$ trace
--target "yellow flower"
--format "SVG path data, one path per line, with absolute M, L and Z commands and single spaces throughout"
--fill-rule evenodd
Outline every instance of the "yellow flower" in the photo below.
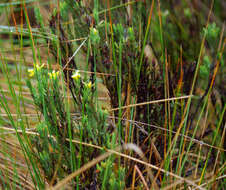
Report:
M 93 33 L 94 35 L 98 35 L 98 30 L 95 28 L 93 28 Z
M 44 65 L 43 63 L 40 67 L 39 64 L 35 64 L 35 66 L 38 72 L 40 70 L 44 67 Z
M 100 41 L 100 36 L 98 30 L 95 28 L 90 28 L 90 38 L 92 43 L 94 44 L 98 44 Z
M 103 113 L 108 115 L 109 114 L 108 109 L 108 108 L 103 106 L 102 109 Z
M 48 73 L 49 77 L 52 79 L 56 79 L 59 74 L 59 71 L 55 72 L 55 70 L 53 70 L 52 73 Z
M 28 69 L 29 77 L 33 77 L 34 75 L 34 69 Z
M 90 89 L 91 89 L 92 86 L 92 82 L 90 80 L 90 82 L 85 84 L 86 87 Z
M 81 76 L 78 70 L 72 75 L 72 77 L 73 79 L 78 80 L 79 80 Z
M 29 77 L 33 77 L 35 73 L 35 69 L 37 71 L 41 70 L 44 66 L 44 65 L 43 63 L 40 67 L 38 63 L 37 63 L 35 64 L 34 65 L 34 69 L 28 69 Z

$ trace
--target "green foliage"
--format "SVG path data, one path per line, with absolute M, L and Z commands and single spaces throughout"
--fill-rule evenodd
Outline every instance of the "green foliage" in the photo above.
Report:
M 34 13 L 37 21 L 40 25 L 41 28 L 45 28 L 44 27 L 43 17 L 40 12 L 40 8 L 39 7 L 35 7 L 34 9 Z
M 72 164 L 70 160 L 72 154 L 80 155 L 74 159 L 75 164 L 85 164 L 88 160 L 82 158 L 85 154 L 86 156 L 94 154 L 94 149 L 83 149 L 79 146 L 70 145 L 70 140 L 75 139 L 79 139 L 83 142 L 92 143 L 110 148 L 112 147 L 111 140 L 111 136 L 107 134 L 107 112 L 98 107 L 93 96 L 94 92 L 92 89 L 92 83 L 84 80 L 77 71 L 72 77 L 75 82 L 74 91 L 80 102 L 75 102 L 75 108 L 81 111 L 82 115 L 81 120 L 75 119 L 72 116 L 68 119 L 66 108 L 66 100 L 63 98 L 61 85 L 59 83 L 59 72 L 52 71 L 48 73 L 46 69 L 43 66 L 35 65 L 34 69 L 29 71 L 31 77 L 35 77 L 27 80 L 27 85 L 29 88 L 35 103 L 44 117 L 44 121 L 36 126 L 39 135 L 32 138 L 33 149 L 31 149 L 36 161 L 41 167 L 45 174 L 45 177 L 49 183 L 53 178 L 56 171 L 59 179 L 55 179 L 54 184 L 58 180 L 71 173 Z M 34 86 L 31 80 L 35 80 L 36 85 Z M 75 165 L 75 167 L 79 167 L 79 165 Z
M 210 58 L 208 56 L 204 56 L 203 61 L 203 63 L 200 67 L 200 77 L 202 77 L 204 79 L 208 78 L 208 77 L 210 70 L 210 64 L 211 66 Z
M 208 25 L 208 28 L 204 28 L 203 31 L 205 33 L 208 43 L 211 43 L 209 44 L 214 43 L 214 44 L 217 42 L 215 42 L 219 35 L 220 29 L 220 28 L 216 26 L 216 23 L 212 23 Z
M 98 45 L 100 41 L 99 31 L 97 29 L 93 28 L 91 28 L 90 31 L 90 38 L 92 45 Z
M 121 167 L 117 168 L 118 169 L 114 168 L 114 163 L 113 165 L 112 159 L 108 159 L 107 161 L 102 162 L 99 164 L 97 164 L 97 170 L 98 170 L 100 174 L 99 177 L 101 181 L 103 178 L 103 184 L 101 189 L 106 189 L 107 186 L 107 189 L 112 190 L 124 189 L 125 187 L 125 168 Z

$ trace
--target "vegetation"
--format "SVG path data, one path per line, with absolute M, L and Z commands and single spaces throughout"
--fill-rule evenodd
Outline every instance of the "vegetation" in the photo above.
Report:
M 0 36 L 0 141 L 0 184 L 2 189 L 206 189 L 225 189 L 225 112 L 226 108 L 225 97 L 226 90 L 225 77 L 225 23 L 225 4 L 221 0 L 205 1 L 151 1 L 133 0 L 123 1 L 101 0 L 91 0 L 13 1 L 4 1 L 0 2 Z

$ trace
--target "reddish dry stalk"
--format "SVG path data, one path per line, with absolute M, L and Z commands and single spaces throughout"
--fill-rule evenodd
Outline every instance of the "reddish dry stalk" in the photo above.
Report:
M 149 190 L 148 186 L 142 174 L 142 173 L 137 166 L 136 164 L 134 167 L 134 170 L 136 170 L 142 181 L 146 189 L 147 190 Z

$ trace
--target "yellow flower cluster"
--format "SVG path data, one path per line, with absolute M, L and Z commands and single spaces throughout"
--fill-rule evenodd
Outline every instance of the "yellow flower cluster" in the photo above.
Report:
M 34 75 L 34 69 L 28 69 L 29 77 L 33 77 Z
M 59 71 L 55 72 L 55 70 L 53 70 L 52 73 L 48 73 L 49 77 L 52 79 L 56 79 L 59 74 Z
M 80 79 L 81 76 L 78 70 L 71 76 L 71 77 L 76 80 L 76 81 Z
M 94 35 L 98 35 L 98 30 L 95 28 L 93 28 L 93 33 Z
M 75 72 L 71 77 L 76 81 L 78 81 L 81 77 L 80 73 L 77 69 Z M 85 87 L 91 89 L 92 87 L 92 82 L 91 81 L 87 83 L 84 83 Z
M 92 85 L 92 84 L 91 80 L 89 83 L 85 83 L 85 86 L 90 89 L 91 89 Z
M 35 73 L 35 70 L 36 68 L 36 72 L 37 71 L 41 70 L 44 66 L 44 64 L 43 64 L 39 66 L 39 64 L 35 64 L 34 67 L 35 69 L 29 69 L 28 68 L 29 77 L 33 77 Z
M 35 64 L 35 67 L 37 71 L 41 70 L 44 66 L 44 65 L 43 63 L 40 67 L 39 64 Z

